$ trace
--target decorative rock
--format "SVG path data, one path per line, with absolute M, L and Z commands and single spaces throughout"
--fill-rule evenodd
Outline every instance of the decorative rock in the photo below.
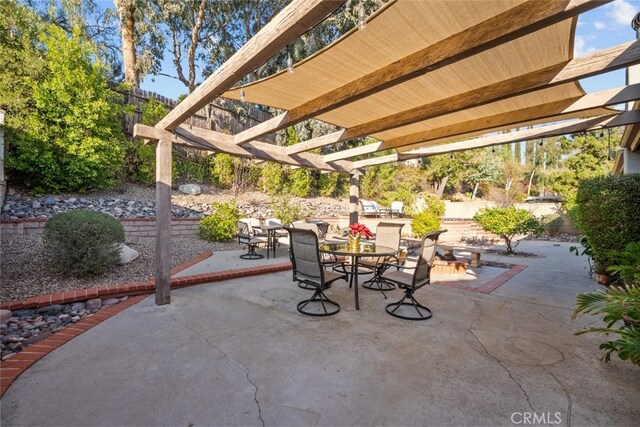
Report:
M 46 196 L 44 200 L 44 204 L 48 206 L 51 206 L 56 204 L 56 199 L 52 196 Z
M 71 311 L 78 311 L 84 309 L 85 309 L 86 306 L 85 303 L 80 302 L 76 302 L 71 305 Z
M 13 316 L 18 317 L 26 317 L 33 316 L 36 314 L 35 310 L 18 310 L 14 312 L 13 311 Z
M 125 245 L 122 245 L 120 252 L 120 260 L 119 264 L 125 264 L 129 263 L 133 261 L 139 257 L 139 252 Z
M 0 323 L 5 323 L 11 318 L 13 314 L 11 310 L 1 309 L 0 312 Z
M 71 321 L 74 322 L 74 323 L 79 321 L 80 320 L 80 316 L 75 316 L 71 318 Z
M 124 295 L 126 296 L 119 297 L 119 301 L 122 302 L 127 300 L 128 298 L 128 296 Z
M 87 301 L 87 308 L 90 310 L 99 310 L 102 306 L 102 301 L 98 298 L 94 299 L 92 299 Z
M 185 194 L 196 195 L 198 195 L 202 193 L 201 187 L 199 185 L 195 184 L 184 184 L 179 186 L 179 191 Z
M 64 320 L 69 318 L 70 316 L 67 314 L 61 314 L 57 317 L 62 321 L 64 321 Z
M 39 209 L 41 206 L 40 202 L 39 202 L 36 200 L 37 201 L 33 201 L 32 206 L 33 209 Z
M 121 301 L 117 298 L 110 298 L 103 301 L 103 306 L 111 306 L 119 303 Z

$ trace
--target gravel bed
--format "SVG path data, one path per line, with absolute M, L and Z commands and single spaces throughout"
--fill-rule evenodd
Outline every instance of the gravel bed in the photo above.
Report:
M 155 237 L 128 238 L 126 244 L 140 253 L 139 257 L 131 263 L 118 266 L 104 275 L 79 278 L 56 275 L 48 267 L 42 254 L 42 235 L 2 235 L 0 239 L 0 277 L 1 287 L 0 298 L 2 302 L 22 299 L 31 296 L 91 287 L 147 280 L 155 274 Z M 176 266 L 191 260 L 208 250 L 215 251 L 237 250 L 242 247 L 234 241 L 227 243 L 205 241 L 196 237 L 173 237 L 172 242 L 172 266 Z

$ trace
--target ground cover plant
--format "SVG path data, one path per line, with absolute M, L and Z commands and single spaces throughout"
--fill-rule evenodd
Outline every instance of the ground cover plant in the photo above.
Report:
M 227 241 L 233 238 L 237 235 L 237 222 L 240 218 L 240 214 L 235 201 L 224 203 L 214 203 L 214 212 L 200 221 L 198 235 L 205 240 L 216 241 Z

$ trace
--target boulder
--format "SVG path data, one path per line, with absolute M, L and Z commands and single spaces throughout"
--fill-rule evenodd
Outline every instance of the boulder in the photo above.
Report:
M 120 252 L 120 260 L 119 264 L 125 264 L 129 263 L 133 261 L 139 257 L 139 252 L 125 245 L 122 245 Z
M 179 186 L 179 191 L 185 194 L 196 195 L 198 195 L 202 193 L 201 187 L 199 185 L 195 184 L 184 184 Z
M 102 307 L 102 301 L 98 298 L 94 299 L 91 299 L 87 301 L 87 308 L 88 308 L 93 311 L 98 310 Z

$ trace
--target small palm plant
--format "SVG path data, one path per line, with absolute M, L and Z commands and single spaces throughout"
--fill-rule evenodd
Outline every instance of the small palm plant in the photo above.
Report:
M 594 327 L 588 328 L 576 333 L 577 335 L 592 332 L 598 332 L 607 334 L 616 334 L 618 339 L 600 344 L 600 349 L 605 350 L 604 361 L 610 361 L 612 353 L 617 353 L 622 360 L 631 360 L 632 363 L 640 365 L 640 242 L 633 242 L 626 245 L 625 250 L 608 252 L 608 258 L 615 263 L 606 269 L 610 272 L 619 276 L 619 280 L 623 280 L 624 286 L 612 286 L 606 291 L 600 291 L 578 294 L 573 317 L 583 313 L 589 313 L 593 315 L 604 315 L 603 320 L 607 326 L 598 328 Z
M 572 317 L 585 313 L 589 313 L 593 315 L 604 315 L 603 320 L 607 326 L 603 327 L 591 327 L 577 332 L 576 335 L 593 332 L 618 335 L 617 339 L 600 344 L 599 348 L 606 351 L 602 359 L 607 362 L 611 360 L 612 353 L 617 353 L 621 360 L 629 360 L 635 364 L 640 365 L 640 287 L 627 285 L 623 287 L 612 286 L 606 291 L 599 291 L 577 294 L 576 307 Z

